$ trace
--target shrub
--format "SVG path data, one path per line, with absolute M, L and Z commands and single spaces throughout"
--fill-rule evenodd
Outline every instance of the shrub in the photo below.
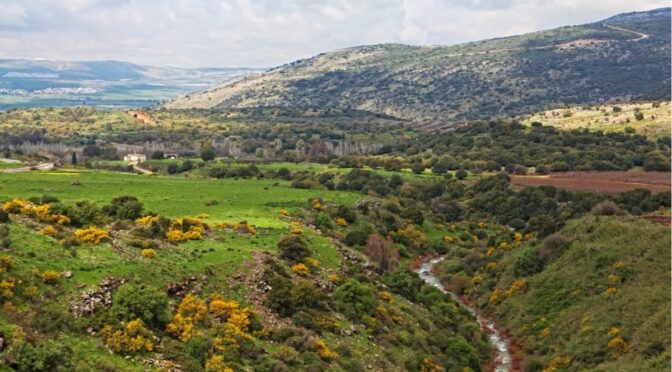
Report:
M 55 271 L 47 270 L 42 275 L 42 281 L 47 284 L 54 284 L 59 282 L 61 275 L 60 273 Z
M 362 316 L 371 315 L 378 304 L 378 297 L 374 288 L 368 285 L 361 283 L 355 279 L 350 279 L 338 287 L 334 293 L 334 298 L 341 311 L 347 316 L 353 319 L 361 319 Z
M 292 271 L 298 275 L 302 276 L 306 276 L 310 274 L 310 270 L 305 264 L 301 263 L 296 263 L 298 264 L 294 264 L 291 268 Z
M 76 230 L 74 234 L 77 240 L 81 242 L 94 244 L 96 245 L 100 244 L 104 240 L 109 238 L 109 233 L 106 231 L 96 227 L 92 226 L 84 229 L 80 229 Z
M 118 288 L 114 296 L 112 304 L 109 309 L 109 313 L 116 322 L 123 322 L 135 319 L 140 319 L 148 325 L 159 327 L 168 322 L 170 316 L 168 310 L 168 299 L 165 293 L 151 286 L 133 283 L 126 283 Z
M 151 351 L 154 349 L 153 336 L 150 330 L 146 329 L 141 319 L 137 319 L 127 323 L 122 329 L 116 329 L 112 326 L 108 325 L 103 328 L 102 333 L 105 343 L 111 350 L 115 352 L 132 353 L 142 351 Z
M 542 244 L 542 246 L 539 252 L 539 257 L 546 262 L 550 261 L 550 260 L 559 256 L 565 249 L 569 247 L 570 243 L 568 239 L 563 236 L 559 234 L 554 234 L 545 238 Z
M 112 217 L 119 220 L 127 219 L 132 220 L 138 219 L 142 214 L 143 206 L 136 197 L 130 196 L 120 196 L 112 199 L 111 203 L 103 208 L 103 212 Z
M 606 200 L 599 203 L 593 208 L 591 212 L 595 215 L 602 215 L 609 216 L 618 214 L 620 211 L 618 207 L 614 201 Z
M 282 238 L 278 241 L 278 246 L 280 253 L 280 257 L 289 261 L 297 263 L 302 262 L 311 255 L 311 251 L 305 242 L 300 235 L 287 235 Z
M 141 251 L 141 256 L 143 257 L 152 259 L 156 257 L 156 250 L 150 248 L 146 248 Z
M 18 352 L 17 365 L 19 371 L 53 371 L 68 370 L 71 365 L 71 360 L 73 353 L 72 349 L 57 340 L 46 339 L 35 344 L 27 343 L 21 344 Z

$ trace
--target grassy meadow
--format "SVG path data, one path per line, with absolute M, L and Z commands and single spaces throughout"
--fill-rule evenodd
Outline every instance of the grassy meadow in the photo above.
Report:
M 522 122 L 527 125 L 536 121 L 565 130 L 586 128 L 592 131 L 617 132 L 629 131 L 655 138 L 665 138 L 670 136 L 670 102 L 645 102 L 643 103 L 633 103 L 569 108 L 549 110 L 523 117 Z M 643 116 L 638 120 L 634 115 L 639 111 Z

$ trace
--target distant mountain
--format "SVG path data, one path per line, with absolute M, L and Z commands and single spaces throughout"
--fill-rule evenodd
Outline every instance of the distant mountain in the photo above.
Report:
M 621 14 L 599 22 L 452 46 L 413 46 L 394 44 L 363 46 L 333 51 L 278 67 L 264 73 L 226 84 L 218 88 L 191 95 L 168 103 L 167 108 L 216 108 L 221 109 L 259 107 L 324 108 L 359 109 L 416 121 L 427 127 L 439 128 L 470 120 L 512 116 L 559 106 L 621 100 L 654 99 L 670 99 L 670 7 L 643 12 Z
M 250 68 L 191 68 L 157 67 L 141 65 L 119 61 L 83 61 L 79 62 L 33 59 L 0 59 L 0 79 L 17 78 L 54 78 L 66 80 L 100 80 L 107 81 L 130 80 L 173 80 L 177 79 L 214 80 L 218 78 L 226 79 L 233 75 L 258 71 Z
M 0 110 L 21 107 L 46 106 L 73 106 L 88 105 L 98 107 L 129 107 L 150 105 L 182 96 L 187 93 L 200 90 L 233 80 L 262 70 L 246 68 L 184 68 L 147 66 L 118 61 L 85 61 L 81 62 L 27 59 L 0 59 Z

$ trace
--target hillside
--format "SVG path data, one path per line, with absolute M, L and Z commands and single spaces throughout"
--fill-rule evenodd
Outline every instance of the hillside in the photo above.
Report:
M 519 119 L 523 124 L 530 125 L 534 122 L 540 122 L 563 130 L 586 129 L 593 131 L 638 133 L 654 138 L 670 138 L 670 102 L 636 102 L 634 103 L 598 105 L 594 106 L 581 106 L 553 109 L 544 111 L 530 115 L 523 115 Z
M 475 262 L 474 255 L 478 248 L 464 251 L 443 263 L 439 270 L 447 283 L 454 286 L 465 274 L 480 278 L 478 284 L 467 291 L 469 298 L 487 311 L 495 313 L 501 324 L 509 330 L 526 358 L 526 371 L 540 371 L 545 367 L 566 370 L 621 371 L 661 371 L 669 368 L 670 322 L 669 306 L 670 296 L 670 234 L 667 226 L 625 217 L 603 216 L 588 216 L 571 222 L 556 234 L 534 244 L 513 247 L 509 252 L 499 247 Z
M 429 126 L 440 126 L 469 120 L 511 116 L 562 105 L 621 100 L 669 98 L 670 8 L 638 13 L 624 14 L 599 22 L 452 46 L 413 46 L 394 44 L 363 46 L 333 51 L 278 67 L 265 73 L 168 103 L 167 108 L 235 108 L 264 106 L 297 107 L 344 107 L 370 111 L 422 122 Z

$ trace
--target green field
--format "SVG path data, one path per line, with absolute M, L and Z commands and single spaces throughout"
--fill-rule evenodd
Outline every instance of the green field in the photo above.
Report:
M 345 204 L 352 204 L 363 196 L 348 192 L 304 190 L 291 188 L 289 182 L 277 180 L 191 179 L 176 177 L 150 177 L 123 173 L 82 170 L 77 169 L 45 172 L 28 172 L 16 174 L 0 174 L 0 192 L 3 199 L 14 197 L 29 197 L 47 195 L 55 196 L 64 202 L 73 202 L 79 200 L 88 200 L 104 205 L 116 196 L 129 195 L 136 196 L 144 205 L 147 210 L 170 217 L 197 216 L 206 212 L 209 216 L 208 223 L 247 221 L 260 227 L 270 227 L 274 228 L 287 226 L 278 213 L 279 208 L 293 209 L 306 206 L 308 198 L 321 197 L 330 202 Z M 206 206 L 211 201 L 216 201 L 216 205 Z

